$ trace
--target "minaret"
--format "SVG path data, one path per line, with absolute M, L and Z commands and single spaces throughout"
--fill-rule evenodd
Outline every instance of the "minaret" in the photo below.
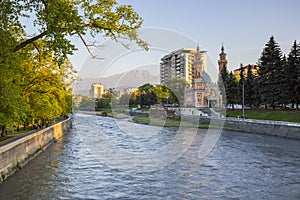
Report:
M 226 55 L 227 55 L 224 51 L 224 47 L 222 43 L 221 52 L 219 55 L 218 66 L 219 64 L 219 75 L 220 73 L 222 68 L 225 66 L 227 67 L 228 60 L 227 62 Z

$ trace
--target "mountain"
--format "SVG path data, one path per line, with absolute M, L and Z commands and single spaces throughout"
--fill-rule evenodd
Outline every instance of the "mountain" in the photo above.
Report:
M 121 90 L 125 88 L 130 87 L 136 88 L 146 83 L 154 84 L 158 84 L 159 82 L 159 75 L 154 75 L 149 72 L 150 71 L 143 69 L 140 68 L 119 74 L 116 74 L 108 77 L 96 78 L 84 78 L 74 85 L 74 94 L 80 94 L 84 96 L 89 94 L 89 91 L 91 87 L 92 83 L 96 83 L 99 82 L 103 85 L 105 89 L 111 88 L 115 88 L 117 90 Z

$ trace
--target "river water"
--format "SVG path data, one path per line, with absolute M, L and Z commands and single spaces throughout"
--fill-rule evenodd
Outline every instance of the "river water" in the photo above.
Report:
M 209 134 L 206 130 L 164 128 L 134 124 L 127 119 L 123 120 L 80 114 L 76 114 L 74 118 L 74 126 L 70 132 L 53 144 L 19 171 L 0 184 L 0 199 L 300 199 L 300 141 L 257 134 L 251 134 L 233 131 L 224 131 L 212 140 L 206 140 Z M 209 154 L 201 154 L 201 149 L 207 141 L 211 142 Z

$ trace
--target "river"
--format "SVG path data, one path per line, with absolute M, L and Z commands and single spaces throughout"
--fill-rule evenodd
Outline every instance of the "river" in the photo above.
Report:
M 209 154 L 201 154 L 201 148 L 207 141 L 208 131 L 204 129 L 197 130 L 193 129 L 164 128 L 135 124 L 125 119 L 120 120 L 104 117 L 80 114 L 75 114 L 73 128 L 62 138 L 49 146 L 46 150 L 13 175 L 0 184 L 0 199 L 156 199 L 300 199 L 300 141 L 264 135 L 244 133 L 235 131 L 224 131 L 212 141 L 212 145 Z

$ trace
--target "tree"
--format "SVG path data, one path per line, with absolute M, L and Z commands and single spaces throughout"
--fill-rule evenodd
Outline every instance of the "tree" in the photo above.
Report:
M 80 103 L 79 108 L 79 109 L 84 110 L 94 110 L 95 108 L 95 102 L 89 97 L 83 97 Z
M 4 0 L 0 5 L 2 29 L 6 38 L 11 33 L 17 32 L 22 33 L 16 36 L 17 40 L 9 46 L 10 51 L 17 52 L 29 45 L 34 46 L 37 50 L 41 47 L 35 42 L 43 40 L 46 49 L 53 52 L 56 59 L 63 61 L 76 49 L 75 45 L 71 42 L 70 38 L 74 36 L 78 36 L 91 54 L 90 47 L 94 44 L 88 44 L 85 38 L 89 36 L 95 37 L 100 34 L 104 36 L 120 42 L 126 46 L 119 38 L 125 38 L 131 41 L 135 41 L 140 46 L 147 50 L 147 43 L 140 39 L 137 34 L 138 29 L 141 27 L 143 20 L 133 9 L 130 5 L 118 5 L 117 1 L 113 0 L 97 0 L 99 1 L 87 0 L 70 1 L 60 0 L 55 1 L 47 0 L 38 0 L 34 1 L 28 0 Z M 34 18 L 33 24 L 29 25 L 35 28 L 34 36 L 26 32 L 24 21 L 30 21 L 25 18 Z
M 228 104 L 226 102 L 226 86 L 227 88 L 226 84 L 228 80 L 229 74 L 229 72 L 226 65 L 224 65 L 221 69 L 218 79 L 218 86 L 220 90 L 221 94 L 223 98 L 223 103 L 224 105 Z
M 187 87 L 189 87 L 189 84 L 183 79 L 179 78 L 175 78 L 166 82 L 165 85 L 168 88 L 170 92 L 169 99 L 173 104 L 177 104 L 182 105 L 184 104 L 184 92 Z
M 149 107 L 154 104 L 157 103 L 157 98 L 155 93 L 155 89 L 153 85 L 149 83 L 146 83 L 138 88 L 138 94 L 136 98 L 137 103 L 142 107 Z
M 293 108 L 295 103 L 298 110 L 298 106 L 300 102 L 300 74 L 300 44 L 297 44 L 296 40 L 295 40 L 288 56 L 284 74 L 285 76 L 285 97 L 286 103 L 292 103 Z
M 251 109 L 253 105 L 256 104 L 256 107 L 258 107 L 259 101 L 258 96 L 256 91 L 257 91 L 256 77 L 254 75 L 252 71 L 252 66 L 250 65 L 248 65 L 247 72 L 247 76 L 245 80 L 244 90 L 245 104 L 248 104 Z
M 130 101 L 131 95 L 127 93 L 123 94 L 120 98 L 119 104 L 123 106 L 125 106 L 130 105 Z
M 264 103 L 267 110 L 267 105 L 270 104 L 274 110 L 276 105 L 282 102 L 282 93 L 283 95 L 282 87 L 283 83 L 282 82 L 282 76 L 283 72 L 282 65 L 282 58 L 281 60 L 282 55 L 281 50 L 279 46 L 275 40 L 273 35 L 265 46 L 261 55 L 258 62 L 259 68 L 258 72 L 259 76 L 258 81 L 260 85 L 260 92 L 262 103 Z
M 8 127 L 12 127 L 12 126 L 21 124 L 25 119 L 26 118 L 26 114 L 28 110 L 28 106 L 25 102 L 22 97 L 22 93 L 19 86 L 14 84 L 11 80 L 14 76 L 12 70 L 7 70 L 4 68 L 0 68 L 1 77 L 0 80 L 0 119 L 1 137 L 7 136 L 6 135 L 6 131 Z
M 170 91 L 166 86 L 162 84 L 157 84 L 159 85 L 156 85 L 155 89 L 155 93 L 158 99 L 158 102 L 161 103 L 168 103 L 168 99 L 170 95 Z
M 232 109 L 234 109 L 234 104 L 236 104 L 238 100 L 237 93 L 238 87 L 237 82 L 232 72 L 230 72 L 227 80 L 225 86 L 226 84 L 226 96 L 227 104 L 231 104 L 232 105 Z
M 32 120 L 37 119 L 43 122 L 51 119 L 56 118 L 71 112 L 72 110 L 72 103 L 71 96 L 72 90 L 70 87 L 74 80 L 73 75 L 75 72 L 70 62 L 66 61 L 62 64 L 54 61 L 51 53 L 44 52 L 39 54 L 28 50 L 27 54 L 31 55 L 25 60 L 25 58 L 19 68 L 17 75 L 21 76 L 14 81 L 22 88 L 22 97 L 30 107 L 30 111 L 27 116 L 32 118 Z
M 139 87 L 138 86 L 138 90 L 142 93 L 144 92 L 147 93 L 154 90 L 154 86 L 152 84 L 148 83 L 147 83 L 143 85 Z
M 27 113 L 29 108 L 28 106 L 22 97 L 22 89 L 18 82 L 23 78 L 19 73 L 19 67 L 21 64 L 24 57 L 23 55 L 18 55 L 8 51 L 9 45 L 15 43 L 14 34 L 7 34 L 0 31 L 0 39 L 1 43 L 0 48 L 0 106 L 0 119 L 1 137 L 5 137 L 7 128 L 11 128 L 12 126 L 21 124 L 26 118 Z M 4 25 L 0 23 L 1 30 Z M 1 36 L 7 36 L 6 40 Z M 4 17 L 0 15 L 1 21 Z
M 139 91 L 135 91 L 132 93 L 131 94 L 129 102 L 129 106 L 134 107 L 132 106 L 136 106 L 140 103 L 138 103 L 138 99 Z

